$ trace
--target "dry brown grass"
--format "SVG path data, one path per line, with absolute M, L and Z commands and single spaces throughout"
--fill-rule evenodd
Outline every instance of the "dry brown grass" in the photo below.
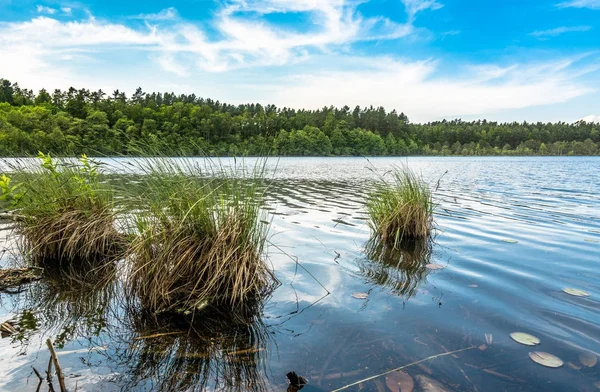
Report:
M 136 300 L 144 311 L 156 315 L 163 313 L 177 313 L 192 318 L 200 311 L 209 309 L 223 311 L 234 317 L 244 318 L 253 314 L 277 283 L 275 276 L 263 259 L 263 250 L 269 226 L 259 222 L 264 218 L 261 206 L 262 193 L 257 189 L 254 178 L 235 178 L 234 173 L 213 172 L 211 178 L 200 178 L 192 176 L 200 170 L 192 166 L 169 165 L 165 159 L 160 159 L 151 163 L 146 177 L 141 180 L 143 189 L 151 189 L 135 202 L 140 211 L 133 216 L 134 226 L 138 232 L 131 249 L 131 270 L 127 282 L 128 297 Z

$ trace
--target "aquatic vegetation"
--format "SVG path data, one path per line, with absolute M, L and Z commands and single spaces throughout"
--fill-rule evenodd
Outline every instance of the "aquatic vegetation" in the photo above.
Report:
M 28 267 L 26 268 L 18 268 L 0 269 L 0 292 L 5 291 L 13 287 L 20 286 L 40 279 L 43 271 L 43 269 L 36 267 Z
M 252 314 L 277 283 L 275 276 L 262 257 L 268 232 L 266 213 L 261 208 L 263 185 L 263 166 L 259 165 L 251 170 L 237 167 L 227 169 L 210 161 L 200 164 L 192 161 L 163 158 L 151 158 L 138 161 L 137 171 L 143 173 L 135 187 L 129 186 L 130 200 L 137 211 L 131 215 L 131 230 L 137 232 L 131 251 L 131 271 L 127 280 L 127 290 L 134 303 L 150 314 L 177 313 L 193 318 L 196 312 L 209 308 L 244 318 Z
M 120 234 L 115 225 L 117 213 L 113 190 L 101 181 L 98 165 L 83 155 L 78 161 L 68 160 L 57 161 L 41 152 L 38 156 L 41 165 L 32 166 L 26 162 L 11 168 L 14 172 L 13 179 L 19 183 L 18 194 L 13 199 L 12 209 L 17 215 L 16 231 L 20 236 L 20 244 L 25 254 L 36 263 L 42 266 L 53 265 L 60 265 L 65 269 L 114 260 L 122 256 L 126 246 L 125 238 Z
M 366 206 L 370 225 L 374 233 L 386 244 L 397 248 L 402 241 L 407 239 L 426 238 L 431 234 L 432 228 L 433 212 L 435 207 L 429 187 L 424 181 L 408 168 L 396 168 L 391 172 L 392 180 L 388 181 L 381 176 L 379 183 L 375 185 L 374 190 L 369 193 Z

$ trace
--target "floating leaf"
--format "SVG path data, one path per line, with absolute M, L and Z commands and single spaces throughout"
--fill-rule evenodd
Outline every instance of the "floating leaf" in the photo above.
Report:
M 476 284 L 471 284 L 473 285 L 469 285 L 468 287 L 472 288 L 476 288 L 480 287 Z
M 428 263 L 430 264 L 426 264 L 426 268 L 432 270 L 438 270 L 446 268 L 442 265 L 434 263 Z
M 593 384 L 596 388 L 600 390 L 600 381 L 596 381 L 598 382 L 594 382 L 594 384 Z
M 532 335 L 526 333 L 520 332 L 515 332 L 510 334 L 511 338 L 517 342 L 524 345 L 533 346 L 540 344 L 540 340 L 536 337 Z
M 588 352 L 584 352 L 579 355 L 579 359 L 582 364 L 587 367 L 594 367 L 597 363 L 597 357 L 593 354 Z
M 573 363 L 574 362 L 567 362 L 567 366 L 568 366 L 573 369 L 576 370 L 580 370 L 582 367 L 578 365 Z
M 564 288 L 563 291 L 564 292 L 570 295 L 574 296 L 583 297 L 587 297 L 591 295 L 588 292 L 581 290 L 573 288 Z
M 393 392 L 412 392 L 414 388 L 414 382 L 412 377 L 407 373 L 403 371 L 396 371 L 391 373 L 386 376 L 386 384 L 389 389 Z
M 493 340 L 493 336 L 490 332 L 490 334 L 488 334 L 486 332 L 485 337 L 486 342 L 488 345 L 492 345 Z
M 360 299 L 366 299 L 370 296 L 369 295 L 368 293 L 360 292 L 355 292 L 351 294 L 353 298 Z
M 484 351 L 489 347 L 485 344 L 481 344 L 482 345 L 478 346 L 478 348 L 480 351 Z
M 518 243 L 518 241 L 513 239 L 502 239 L 503 242 L 510 243 Z
M 557 368 L 563 366 L 563 361 L 557 357 L 551 354 L 544 352 L 530 352 L 529 357 L 535 362 L 541 365 L 552 368 Z

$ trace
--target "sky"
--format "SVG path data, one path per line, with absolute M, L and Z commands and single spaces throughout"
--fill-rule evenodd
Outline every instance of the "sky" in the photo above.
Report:
M 405 113 L 413 123 L 447 119 L 510 121 L 600 121 L 600 0 L 186 0 L 170 1 L 104 0 L 62 1 L 0 0 L 0 77 L 34 90 L 76 87 L 111 92 L 117 89 L 131 93 L 139 86 L 146 92 L 161 91 L 192 94 L 233 104 L 255 102 L 286 107 L 313 109 L 329 106 L 379 106 Z

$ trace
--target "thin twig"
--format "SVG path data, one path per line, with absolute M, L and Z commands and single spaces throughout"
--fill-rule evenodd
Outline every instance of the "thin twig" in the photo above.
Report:
M 41 375 L 36 368 L 32 366 L 32 368 L 37 377 L 38 377 L 39 381 L 38 386 L 37 384 L 36 392 L 39 392 L 42 384 L 43 383 L 43 379 Z
M 67 392 L 67 391 L 64 380 L 64 376 L 62 372 L 62 370 L 58 361 L 58 358 L 53 346 L 52 342 L 50 338 L 48 338 L 46 342 L 47 345 L 50 351 L 52 361 L 53 361 L 57 376 L 59 381 L 59 385 L 61 390 L 61 392 Z M 49 369 L 50 371 L 50 367 L 49 365 Z
M 406 368 L 426 361 L 445 356 L 454 354 L 460 352 L 473 349 L 476 347 L 474 346 L 469 347 L 453 351 L 435 355 L 413 362 L 377 375 L 372 376 L 347 385 L 332 391 L 333 392 L 338 392 L 349 388 L 357 385 L 364 382 L 370 381 L 377 378 Z

